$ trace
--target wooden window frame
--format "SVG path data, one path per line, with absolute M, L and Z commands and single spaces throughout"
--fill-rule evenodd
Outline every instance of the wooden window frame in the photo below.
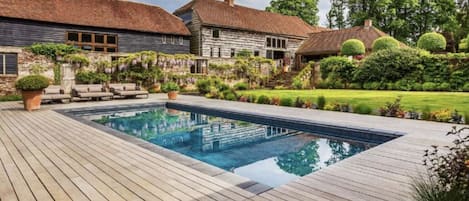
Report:
M 184 38 L 181 36 L 179 36 L 179 45 L 184 45 Z
M 212 38 L 220 38 L 221 33 L 220 29 L 213 29 L 212 32 Z M 216 33 L 218 34 L 215 34 Z
M 118 35 L 116 34 L 96 33 L 87 32 L 71 31 L 66 31 L 65 36 L 66 45 L 67 44 L 75 46 L 76 46 L 81 49 L 82 49 L 83 46 L 88 46 L 92 47 L 90 51 L 95 51 L 95 47 L 101 48 L 105 51 L 98 51 L 101 52 L 108 53 L 107 49 L 110 48 L 114 48 L 116 52 L 111 52 L 109 53 L 114 53 L 118 52 Z M 70 33 L 77 33 L 78 35 L 78 41 L 70 41 L 68 37 Z M 85 34 L 91 34 L 91 42 L 82 42 L 82 35 Z M 104 37 L 104 43 L 96 43 L 95 40 L 95 36 L 98 35 L 103 35 Z M 111 36 L 115 38 L 115 44 L 108 43 L 108 36 Z
M 7 76 L 18 75 L 19 68 L 18 61 L 18 53 L 6 52 L 0 52 L 0 56 L 2 57 L 2 64 L 1 62 L 0 66 L 2 70 L 2 73 L 0 73 L 0 76 Z M 8 74 L 7 71 L 7 54 L 12 54 L 16 55 L 16 62 L 15 60 L 16 66 L 16 73 L 14 74 Z
M 162 35 L 161 40 L 162 40 L 162 44 L 167 44 L 167 36 L 166 35 Z
M 235 48 L 231 48 L 230 50 L 230 54 L 231 58 L 234 58 L 236 55 L 236 49 Z

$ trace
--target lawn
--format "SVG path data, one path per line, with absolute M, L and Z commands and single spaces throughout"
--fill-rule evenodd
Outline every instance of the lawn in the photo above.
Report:
M 394 91 L 382 91 L 360 90 L 335 90 L 320 89 L 316 90 L 260 90 L 238 91 L 240 95 L 254 94 L 258 97 L 261 95 L 266 95 L 270 97 L 290 97 L 294 99 L 300 97 L 306 100 L 312 100 L 313 103 L 317 103 L 317 97 L 323 95 L 326 99 L 327 103 L 335 102 L 340 103 L 349 103 L 351 106 L 363 103 L 375 109 L 385 105 L 386 102 L 394 101 L 398 96 L 402 96 L 401 104 L 405 110 L 409 110 L 413 109 L 420 111 L 427 106 L 433 111 L 443 109 L 457 110 L 466 114 L 469 114 L 469 93 L 459 92 L 416 92 Z

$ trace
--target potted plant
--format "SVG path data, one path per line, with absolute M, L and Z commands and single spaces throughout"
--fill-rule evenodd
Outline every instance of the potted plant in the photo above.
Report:
M 30 111 L 40 109 L 42 91 L 49 86 L 49 79 L 41 75 L 30 75 L 24 77 L 20 79 L 16 82 L 16 88 L 21 91 L 25 110 Z
M 180 88 L 179 87 L 175 82 L 167 82 L 162 85 L 162 88 L 163 92 L 168 93 L 168 99 L 172 100 L 176 100 L 178 92 Z

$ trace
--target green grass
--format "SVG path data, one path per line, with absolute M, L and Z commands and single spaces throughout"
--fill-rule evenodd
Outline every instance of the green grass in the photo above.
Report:
M 0 96 L 0 102 L 13 101 L 17 101 L 22 100 L 22 99 L 21 95 L 9 95 L 5 96 Z
M 250 94 L 254 94 L 258 97 L 261 95 L 266 95 L 270 97 L 289 97 L 293 98 L 300 97 L 306 100 L 312 100 L 313 103 L 317 103 L 317 98 L 322 95 L 326 97 L 327 103 L 348 103 L 353 106 L 362 103 L 367 105 L 375 109 L 377 109 L 385 105 L 385 103 L 394 101 L 398 96 L 402 96 L 401 104 L 405 110 L 410 110 L 414 109 L 420 111 L 427 106 L 433 111 L 443 109 L 457 110 L 462 113 L 469 114 L 469 93 L 459 92 L 415 92 L 393 91 L 382 91 L 360 90 L 335 90 L 319 89 L 317 90 L 260 90 L 238 91 L 238 93 L 243 95 Z

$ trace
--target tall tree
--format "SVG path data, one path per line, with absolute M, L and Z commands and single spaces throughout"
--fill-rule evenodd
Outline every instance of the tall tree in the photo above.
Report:
M 345 14 L 346 8 L 345 9 L 346 4 L 346 0 L 331 0 L 331 8 L 327 15 L 328 25 L 329 28 L 335 28 L 342 29 L 346 27 L 346 18 Z
M 294 16 L 298 16 L 306 22 L 311 25 L 318 25 L 319 19 L 318 12 L 319 12 L 317 4 L 318 4 L 318 0 L 271 0 L 270 5 L 266 9 L 266 11 L 278 13 L 286 15 Z
M 469 33 L 469 0 L 458 0 L 456 6 L 457 4 L 457 10 L 456 19 L 458 26 L 458 28 L 455 34 L 455 37 L 458 44 L 462 39 L 466 38 Z

